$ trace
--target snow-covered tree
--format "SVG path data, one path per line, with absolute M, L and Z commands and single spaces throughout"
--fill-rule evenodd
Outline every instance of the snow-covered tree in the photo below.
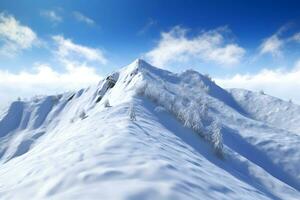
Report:
M 195 105 L 191 103 L 191 104 L 186 107 L 183 108 L 181 112 L 182 113 L 181 115 L 183 119 L 184 123 L 184 126 L 191 128 L 195 121 L 195 119 L 198 113 L 197 114 L 198 109 Z
M 32 101 L 36 103 L 39 102 L 40 98 L 38 95 L 36 95 L 32 97 L 31 100 Z
M 204 74 L 205 77 L 212 82 L 215 83 L 215 82 L 209 74 Z
M 265 93 L 262 89 L 261 91 L 260 89 L 259 94 L 264 95 L 265 95 Z
M 207 104 L 203 102 L 200 101 L 199 105 L 199 109 L 200 111 L 201 117 L 206 117 L 207 116 L 208 108 Z
M 131 121 L 136 121 L 136 115 L 134 106 L 131 104 L 129 108 L 129 116 Z
M 212 79 L 209 74 L 204 74 L 204 75 L 208 80 L 212 80 Z
M 204 136 L 205 131 L 204 130 L 203 121 L 202 123 L 203 119 L 201 117 L 201 115 L 200 115 L 198 110 L 195 110 L 195 112 L 193 116 L 193 120 L 191 124 L 191 127 L 194 131 L 202 136 Z
M 215 152 L 219 157 L 223 158 L 223 145 L 222 130 L 220 124 L 216 121 L 210 117 L 208 113 L 209 109 L 206 98 L 205 100 L 202 95 L 195 99 L 190 99 L 185 96 L 187 88 L 181 91 L 177 91 L 180 95 L 175 95 L 170 92 L 168 88 L 157 84 L 153 84 L 149 81 L 142 89 L 138 94 L 142 95 L 147 97 L 154 102 L 163 107 L 168 111 L 177 117 L 177 119 L 183 123 L 187 127 L 192 129 L 206 140 L 212 144 Z M 130 119 L 135 121 L 135 113 L 132 107 L 129 110 Z M 210 88 L 203 83 L 199 86 L 203 91 L 208 92 Z M 207 124 L 211 124 L 208 128 Z
M 214 120 L 211 126 L 211 141 L 215 152 L 219 157 L 223 157 L 224 156 L 223 147 L 223 143 L 222 130 L 219 122 Z
M 104 103 L 104 107 L 111 107 L 111 106 L 108 99 L 106 99 Z
M 88 116 L 87 115 L 85 111 L 83 110 L 82 110 L 79 115 L 79 118 L 83 120 L 84 119 Z

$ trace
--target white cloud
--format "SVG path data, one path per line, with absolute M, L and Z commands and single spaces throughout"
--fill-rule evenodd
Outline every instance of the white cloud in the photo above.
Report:
M 269 53 L 274 56 L 280 56 L 281 54 L 281 49 L 285 43 L 284 40 L 280 39 L 278 35 L 276 34 L 275 34 L 270 37 L 264 40 L 260 46 L 260 54 L 264 54 Z
M 61 21 L 63 20 L 62 17 L 54 10 L 44 10 L 40 12 L 41 15 L 47 18 L 51 21 L 55 23 L 63 22 Z
M 187 29 L 181 28 L 183 27 L 176 26 L 168 32 L 161 33 L 161 38 L 156 47 L 144 55 L 148 58 L 153 65 L 159 66 L 163 66 L 173 62 L 184 62 L 192 60 L 199 60 L 207 62 L 214 62 L 218 64 L 225 65 L 231 65 L 238 64 L 242 58 L 245 53 L 244 49 L 238 45 L 234 43 L 226 43 L 225 33 L 229 30 L 226 28 L 220 28 L 213 30 L 204 32 L 192 38 L 187 38 Z
M 33 70 L 22 71 L 17 73 L 13 73 L 8 71 L 0 70 L 0 95 L 1 103 L 15 99 L 18 97 L 30 97 L 34 95 L 41 94 L 54 94 L 60 92 L 64 92 L 70 90 L 78 89 L 86 87 L 97 82 L 101 79 L 101 76 L 97 74 L 95 68 L 90 67 L 83 64 L 74 66 L 75 65 L 70 64 L 66 66 L 63 72 L 56 71 L 50 66 L 46 64 L 36 64 Z
M 65 60 L 73 60 L 77 61 L 83 59 L 87 61 L 96 61 L 101 63 L 102 64 L 106 64 L 107 60 L 104 56 L 101 50 L 96 48 L 92 48 L 77 44 L 73 43 L 71 39 L 65 39 L 63 36 L 57 35 L 52 37 L 57 47 L 55 51 L 55 53 L 60 59 Z
M 23 25 L 12 16 L 4 13 L 0 13 L 0 43 L 1 41 L 0 53 L 1 55 L 12 56 L 16 55 L 18 53 L 22 50 L 27 49 L 32 47 L 35 41 L 37 41 L 37 37 L 34 31 L 33 31 L 28 27 Z
M 85 24 L 91 25 L 95 25 L 95 21 L 88 17 L 77 11 L 75 11 L 74 10 L 73 15 L 77 21 L 87 23 Z
M 296 33 L 292 36 L 292 40 L 297 41 L 295 42 L 300 42 L 300 32 L 297 33 Z
M 157 25 L 157 21 L 151 18 L 150 17 L 147 21 L 147 23 L 138 31 L 137 35 L 142 35 L 146 33 L 150 28 L 156 25 Z
M 290 36 L 286 36 L 282 35 L 291 27 L 291 24 L 287 24 L 279 28 L 279 30 L 269 37 L 265 39 L 264 39 L 259 48 L 259 51 L 260 55 L 266 54 L 270 54 L 275 57 L 281 56 L 283 53 L 284 47 L 289 43 L 296 42 L 300 42 L 300 32 L 293 34 L 295 35 Z
M 257 91 L 264 90 L 266 93 L 286 100 L 293 99 L 295 102 L 300 103 L 300 93 L 298 92 L 300 87 L 300 59 L 295 65 L 295 67 L 291 70 L 275 69 L 277 70 L 269 70 L 265 69 L 256 74 L 249 75 L 251 74 L 244 75 L 238 74 L 230 78 L 222 78 L 216 79 L 217 84 L 227 88 L 242 88 Z
M 54 94 L 58 92 L 63 92 L 86 87 L 99 81 L 101 77 L 96 71 L 96 69 L 89 64 L 105 64 L 107 61 L 100 50 L 98 49 L 76 44 L 70 40 L 60 36 L 53 36 L 54 45 L 52 50 L 59 66 L 63 66 L 61 70 L 56 70 L 48 64 L 35 64 L 34 68 L 14 73 L 9 71 L 1 70 L 0 68 L 0 93 L 1 105 L 5 101 L 10 101 L 17 98 L 18 96 L 23 97 L 30 97 L 39 94 L 45 95 L 50 94 Z

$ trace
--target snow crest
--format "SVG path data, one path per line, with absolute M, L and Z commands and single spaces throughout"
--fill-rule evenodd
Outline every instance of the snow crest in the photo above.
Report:
M 154 67 L 142 60 L 138 59 L 131 64 L 111 74 L 94 86 L 76 91 L 53 96 L 37 97 L 27 101 L 21 100 L 14 102 L 0 114 L 0 199 L 231 199 L 300 199 L 300 141 L 298 120 L 299 106 L 264 95 L 242 90 L 224 90 L 213 82 L 209 77 L 192 70 L 177 74 Z

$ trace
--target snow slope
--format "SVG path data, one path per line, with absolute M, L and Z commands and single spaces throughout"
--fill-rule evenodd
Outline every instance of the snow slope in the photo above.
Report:
M 231 199 L 300 199 L 300 171 L 298 167 L 300 160 L 300 138 L 298 132 L 296 112 L 299 106 L 291 104 L 288 110 L 282 108 L 289 103 L 276 104 L 277 99 L 269 98 L 265 108 L 265 96 L 248 92 L 252 97 L 246 98 L 242 90 L 223 90 L 207 77 L 191 70 L 178 74 L 158 69 L 141 60 L 137 60 L 131 64 L 112 74 L 97 85 L 72 93 L 71 92 L 56 96 L 38 97 L 30 101 L 15 101 L 0 116 L 0 199 Z M 210 139 L 211 124 L 217 121 L 220 126 L 224 143 L 224 158 L 217 157 L 214 152 Z M 129 108 L 133 108 L 136 115 L 136 121 L 130 120 Z M 270 115 L 264 115 L 264 109 L 270 111 Z M 271 111 L 280 109 L 280 115 Z M 105 106 L 109 100 L 110 106 Z
M 300 121 L 300 106 L 295 104 L 291 102 L 287 102 L 277 98 L 268 95 L 241 89 L 232 89 L 228 91 L 234 96 L 234 97 L 237 102 L 255 119 L 267 123 L 272 126 L 288 130 L 292 132 L 300 134 L 300 125 L 299 127 Z

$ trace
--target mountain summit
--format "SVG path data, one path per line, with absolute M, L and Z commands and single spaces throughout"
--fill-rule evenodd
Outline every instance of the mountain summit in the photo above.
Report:
M 28 101 L 17 100 L 0 113 L 0 199 L 173 199 L 300 199 L 300 139 L 299 134 L 300 114 L 300 106 L 267 95 L 240 89 L 226 90 L 220 87 L 209 77 L 192 70 L 177 74 L 154 67 L 139 58 L 129 65 L 111 74 L 96 85 L 74 92 L 68 92 L 58 95 L 35 97 Z

